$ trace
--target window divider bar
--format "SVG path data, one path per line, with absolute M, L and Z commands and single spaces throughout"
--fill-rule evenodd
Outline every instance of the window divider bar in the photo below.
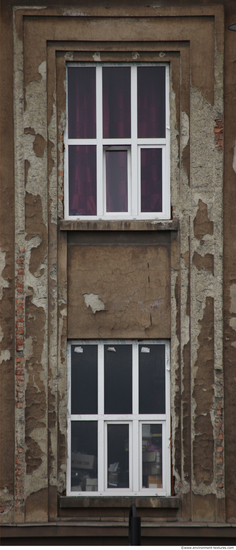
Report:
M 103 133 L 102 135 L 103 127 L 103 112 L 102 89 L 102 67 L 98 65 L 96 72 L 96 125 L 97 147 L 97 216 L 100 217 L 103 215 L 104 191 L 103 162 L 103 145 L 102 141 Z
M 139 192 L 138 171 L 137 145 L 137 66 L 131 66 L 131 194 L 130 198 L 131 204 L 131 213 L 132 217 L 136 217 L 138 214 L 138 196 Z
M 104 446 L 104 440 L 105 436 L 104 432 L 105 430 L 104 421 L 102 420 L 98 420 L 98 473 L 98 492 L 102 493 L 104 491 L 105 487 L 105 471 L 104 464 L 105 466 Z

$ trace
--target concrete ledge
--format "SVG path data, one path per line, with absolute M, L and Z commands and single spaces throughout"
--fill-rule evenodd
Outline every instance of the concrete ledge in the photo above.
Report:
M 144 220 L 116 221 L 106 221 L 102 220 L 92 221 L 74 221 L 64 220 L 59 222 L 59 227 L 61 231 L 171 231 L 169 230 L 176 231 L 179 229 L 179 220 Z
M 100 536 L 104 538 L 109 537 L 127 537 L 128 521 L 117 522 L 111 521 L 96 521 L 92 521 L 54 522 L 46 524 L 35 523 L 33 524 L 21 524 L 1 525 L 1 544 L 5 544 L 3 539 L 32 538 L 36 539 L 45 537 L 49 538 L 86 537 L 90 538 Z M 216 539 L 214 544 L 217 544 L 217 538 L 231 539 L 236 537 L 236 524 L 220 524 L 169 522 L 159 522 L 153 523 L 141 521 L 141 533 L 142 537 L 161 537 L 171 539 L 181 539 L 193 537 L 211 539 Z
M 60 508 L 106 508 L 110 507 L 119 508 L 129 508 L 132 503 L 135 503 L 137 508 L 172 508 L 179 509 L 179 497 L 109 497 L 85 497 L 63 496 L 59 498 L 59 504 Z

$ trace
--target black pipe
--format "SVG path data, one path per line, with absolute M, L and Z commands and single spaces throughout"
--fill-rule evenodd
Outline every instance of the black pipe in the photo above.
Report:
M 136 545 L 141 545 L 141 518 L 137 517 L 136 510 L 136 506 L 135 504 L 131 504 L 130 508 L 129 519 L 129 545 L 133 545 L 138 546 Z

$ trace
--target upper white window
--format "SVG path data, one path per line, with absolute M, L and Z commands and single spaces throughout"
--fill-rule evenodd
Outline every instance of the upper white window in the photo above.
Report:
M 67 476 L 67 495 L 91 495 L 162 495 L 170 495 L 170 372 L 169 343 L 165 341 L 112 341 L 103 342 L 76 341 L 68 343 L 68 453 Z
M 170 219 L 170 198 L 169 95 L 169 66 L 164 64 L 101 65 L 67 64 L 67 120 L 65 169 L 66 173 L 65 212 L 65 219 Z

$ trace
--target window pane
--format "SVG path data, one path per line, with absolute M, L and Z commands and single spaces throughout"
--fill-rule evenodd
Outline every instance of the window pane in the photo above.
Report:
M 162 212 L 162 149 L 156 148 L 142 148 L 141 151 L 141 212 Z
M 144 345 L 139 345 L 139 414 L 165 414 L 165 345 L 146 344 Z
M 71 422 L 71 446 L 72 450 L 71 459 L 71 491 L 97 491 L 98 486 L 97 473 L 97 422 L 93 421 L 83 421 L 79 422 Z
M 69 134 L 69 138 L 79 139 L 84 138 L 96 138 L 96 67 L 68 67 L 68 112 Z
M 129 488 L 129 424 L 121 425 L 110 424 L 108 427 L 108 488 Z
M 132 414 L 132 345 L 112 345 L 104 347 L 104 359 L 105 393 L 105 414 Z
M 165 129 L 166 125 L 165 120 L 165 67 L 156 66 L 146 67 L 137 67 L 138 77 L 138 138 L 160 138 L 165 137 Z
M 75 146 L 74 145 L 69 147 L 69 215 L 96 215 L 96 146 L 79 145 Z
M 131 125 L 130 92 L 130 67 L 103 67 L 103 138 L 131 138 Z
M 127 150 L 123 151 L 106 151 L 106 212 L 127 212 L 128 207 L 127 188 Z
M 71 393 L 71 410 L 72 414 L 97 414 L 97 345 L 71 345 L 72 384 Z
M 155 424 L 143 424 L 142 427 L 142 487 L 147 488 L 154 489 L 162 487 L 162 426 Z

